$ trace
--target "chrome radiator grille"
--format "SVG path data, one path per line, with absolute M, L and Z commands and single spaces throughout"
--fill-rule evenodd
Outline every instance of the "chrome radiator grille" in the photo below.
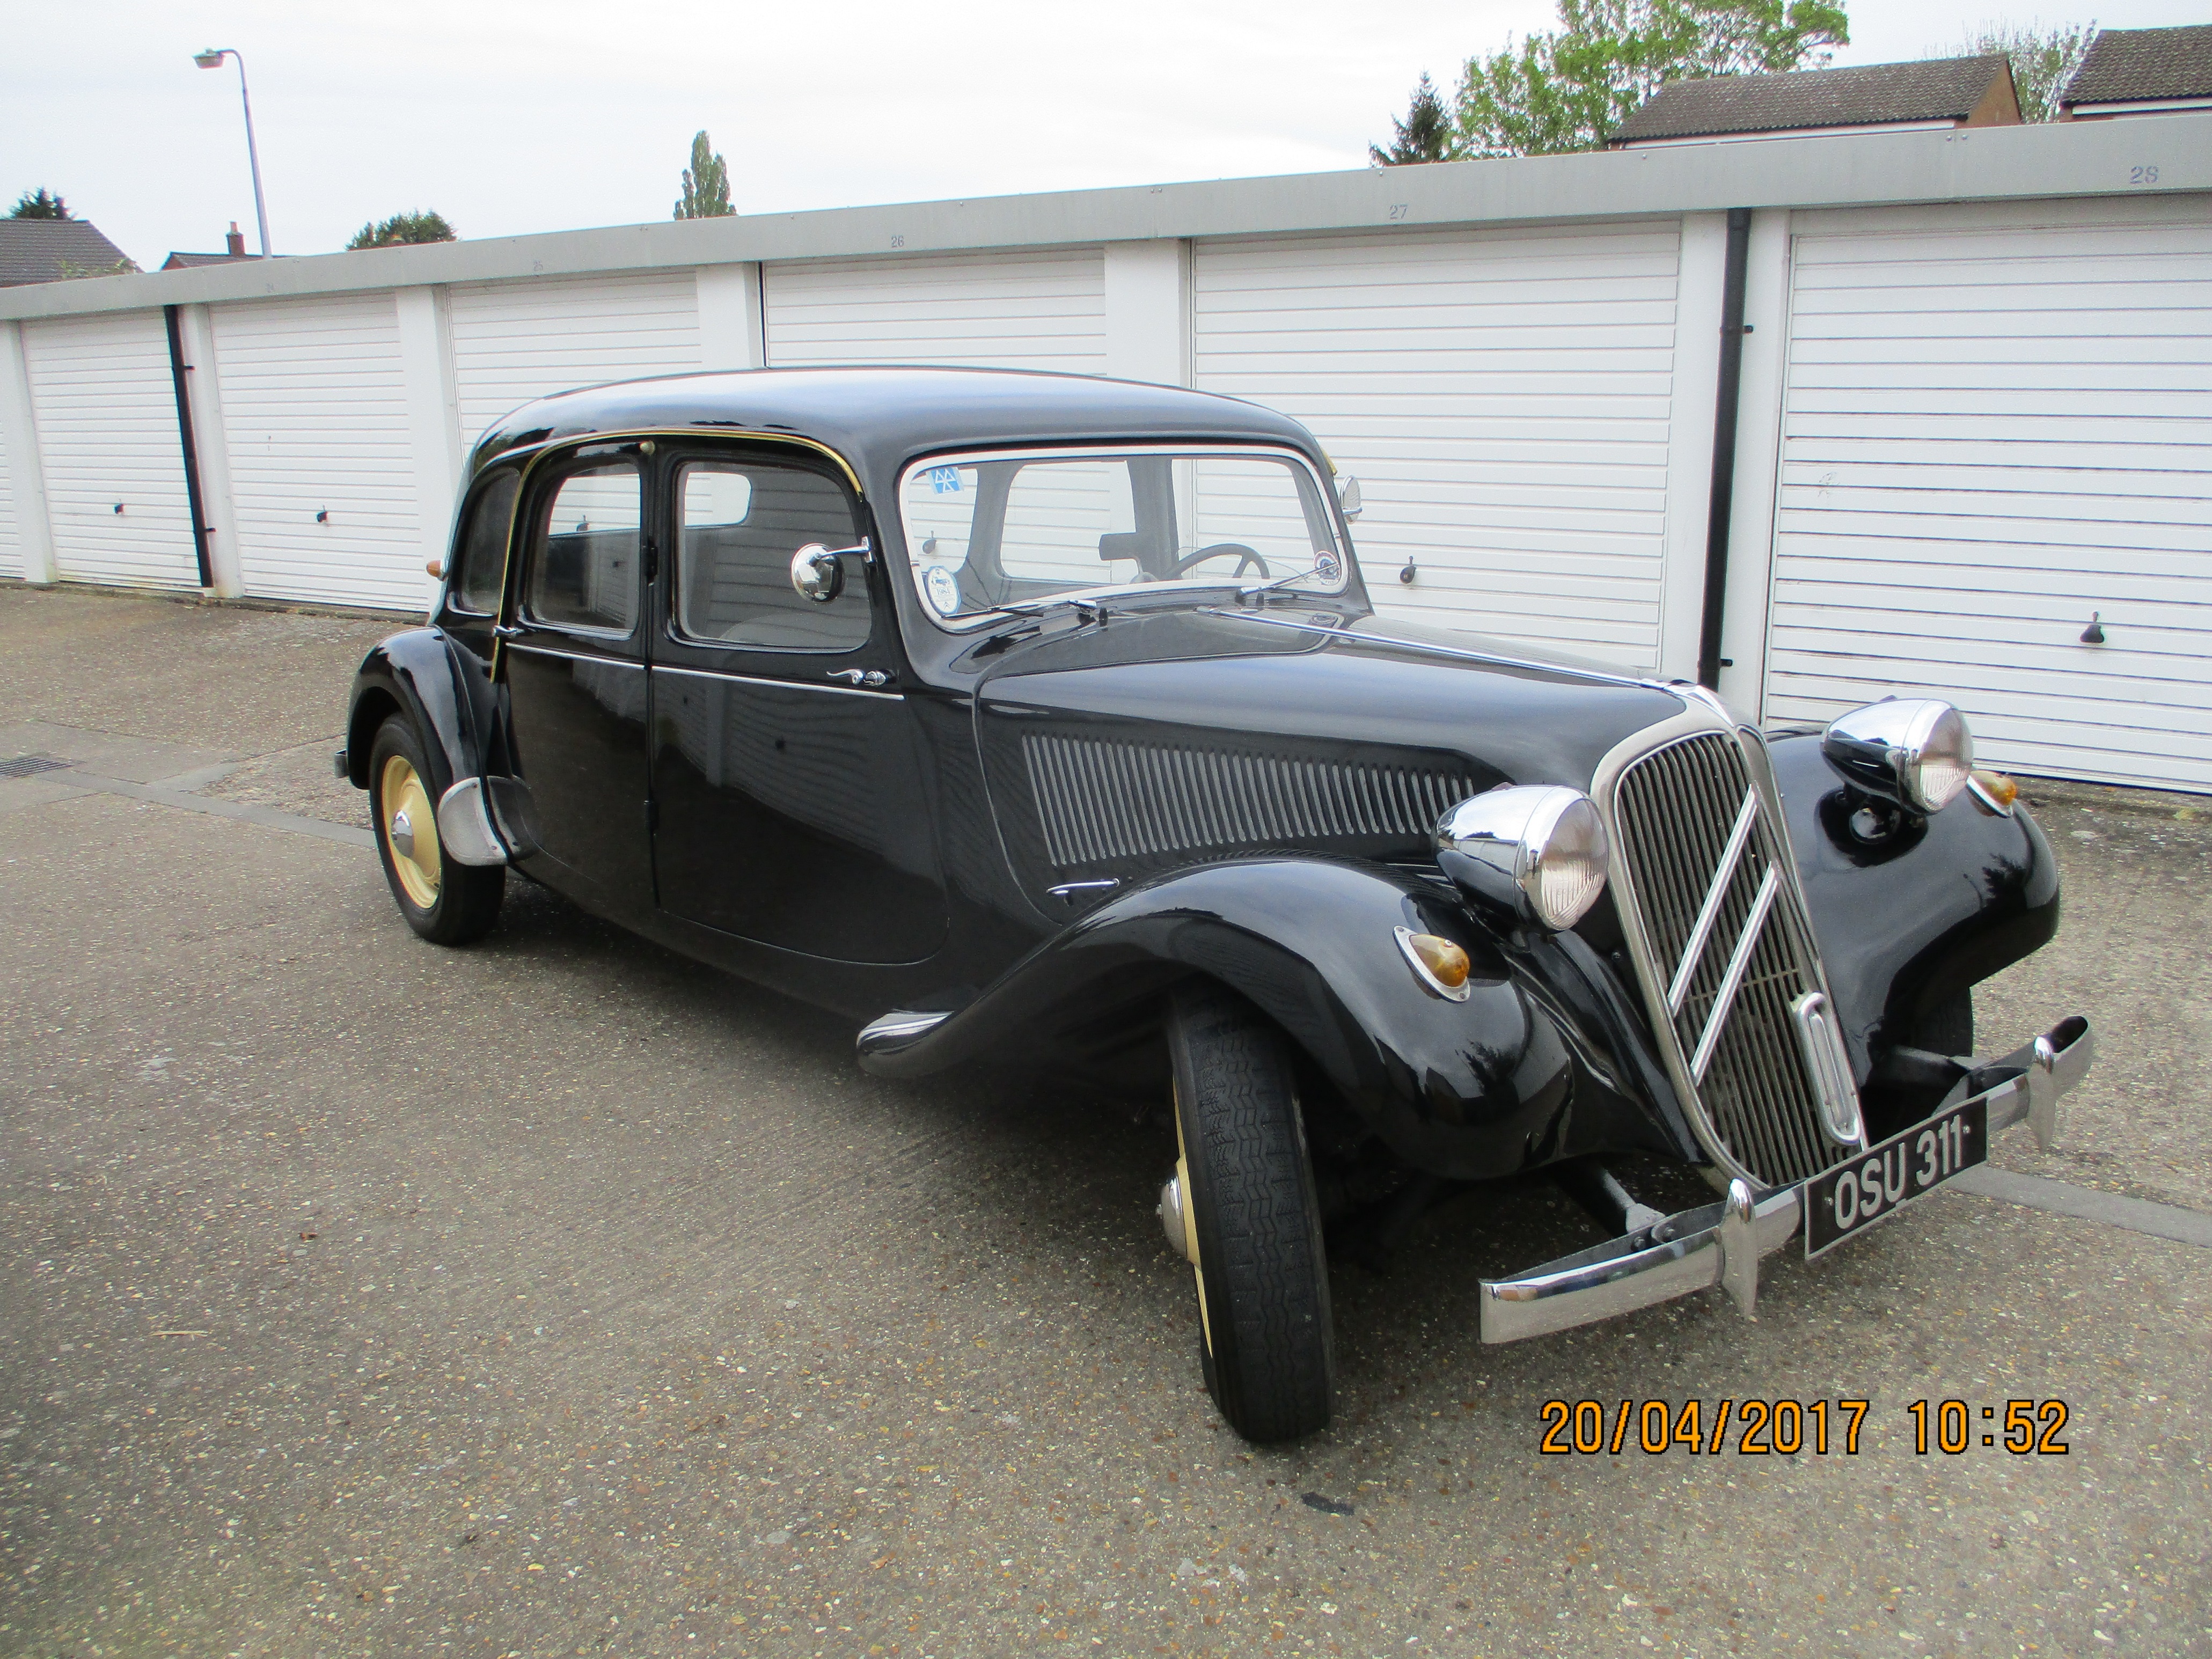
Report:
M 1675 1044 L 1710 1129 L 1736 1164 L 1771 1187 L 1819 1174 L 1844 1153 L 1824 1132 L 1791 1010 L 1796 999 L 1820 987 L 1814 943 L 1795 884 L 1788 878 L 1786 841 L 1771 823 L 1734 737 L 1708 732 L 1672 743 L 1632 763 L 1613 792 L 1617 855 L 1624 862 L 1650 949 L 1651 982 L 1644 987 L 1656 1024 Z

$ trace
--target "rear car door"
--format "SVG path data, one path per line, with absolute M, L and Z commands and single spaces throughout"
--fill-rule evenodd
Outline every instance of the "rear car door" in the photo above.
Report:
M 659 907 L 672 916 L 775 946 L 848 962 L 919 961 L 933 953 L 947 929 L 945 898 L 911 714 L 896 678 L 896 629 L 880 554 L 848 550 L 839 559 L 841 590 L 827 600 L 805 598 L 792 583 L 793 556 L 804 547 L 857 550 L 868 534 L 868 517 L 838 466 L 806 451 L 768 446 L 701 447 L 665 457 L 672 559 L 656 591 L 653 661 L 652 788 L 656 809 L 653 854 Z

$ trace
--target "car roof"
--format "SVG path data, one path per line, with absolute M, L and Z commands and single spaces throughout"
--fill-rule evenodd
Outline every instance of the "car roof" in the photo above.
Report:
M 889 492 L 905 463 L 929 452 L 1033 443 L 1176 440 L 1246 440 L 1291 445 L 1328 465 L 1316 441 L 1299 422 L 1255 404 L 1227 397 L 1146 383 L 1037 371 L 927 367 L 837 367 L 689 374 L 594 386 L 534 400 L 500 419 L 479 441 L 472 454 L 471 474 L 511 450 L 601 433 L 696 429 L 703 435 L 767 434 L 806 438 L 845 457 L 870 495 Z

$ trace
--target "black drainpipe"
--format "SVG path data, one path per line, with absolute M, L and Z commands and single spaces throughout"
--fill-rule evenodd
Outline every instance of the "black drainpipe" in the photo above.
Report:
M 214 586 L 206 516 L 204 510 L 198 452 L 185 376 L 191 368 L 185 362 L 179 306 L 172 304 L 164 307 L 170 362 L 180 437 L 184 468 L 200 586 L 205 590 Z
M 1722 651 L 1743 338 L 1750 209 L 1729 210 L 1712 465 L 1698 679 L 1703 685 L 1717 690 Z

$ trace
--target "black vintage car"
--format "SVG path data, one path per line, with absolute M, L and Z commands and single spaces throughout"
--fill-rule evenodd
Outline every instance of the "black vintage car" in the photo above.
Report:
M 1975 1057 L 1970 988 L 2052 937 L 2059 888 L 2049 848 L 2003 777 L 1974 769 L 1966 726 L 1944 703 L 1887 700 L 1813 732 L 1761 734 L 1700 685 L 1638 678 L 1375 617 L 1350 545 L 1358 493 L 1298 423 L 1249 404 L 1164 387 L 1012 372 L 872 368 L 690 375 L 580 390 L 520 408 L 477 445 L 430 624 L 386 639 L 360 667 L 338 770 L 369 793 L 384 867 L 403 915 L 424 939 L 459 945 L 495 924 L 508 867 L 680 952 L 852 1016 L 862 1066 L 895 1079 L 1012 1055 L 1170 1101 L 1177 1155 L 1159 1214 L 1194 1272 L 1205 1380 L 1230 1424 L 1255 1441 L 1303 1435 L 1329 1419 L 1334 1359 L 1324 1224 L 1364 1204 L 1401 1218 L 1458 1183 L 1557 1178 L 1601 1218 L 1610 1242 L 1481 1287 L 1485 1340 L 1534 1337 L 1719 1284 L 1750 1310 L 1762 1255 L 1799 1237 L 1817 1254 L 1983 1159 L 1990 1135 L 2023 1116 L 2047 1140 L 2056 1098 L 2087 1069 L 2091 1038 L 2078 1017 L 2001 1060 Z M 1669 1215 L 1627 1194 L 1616 1170 L 1636 1154 L 1697 1167 L 1720 1196 Z

